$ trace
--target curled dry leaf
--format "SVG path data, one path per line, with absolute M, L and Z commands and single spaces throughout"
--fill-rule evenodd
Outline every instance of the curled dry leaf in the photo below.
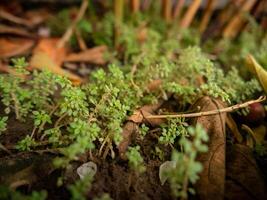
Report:
M 225 141 L 226 143 L 225 134 L 226 113 L 222 113 L 217 115 L 209 116 L 205 116 L 199 117 L 194 119 L 193 123 L 195 124 L 200 123 L 204 127 L 207 132 L 209 136 L 209 140 L 208 145 L 209 151 L 198 156 L 198 160 L 203 164 L 203 170 L 200 175 L 200 178 L 196 184 L 196 190 L 198 194 L 200 199 L 224 199 L 225 170 Z M 220 109 L 224 107 L 221 101 L 212 99 L 208 97 L 203 97 L 196 102 L 193 106 L 193 109 L 200 107 L 202 112 L 218 109 Z
M 34 45 L 34 41 L 30 39 L 22 38 L 0 38 L 0 58 L 7 58 L 15 56 L 23 55 L 27 53 L 33 46 Z
M 248 147 L 244 145 L 234 145 L 227 148 L 226 155 L 226 172 L 225 195 L 225 199 L 229 199 L 229 200 L 233 199 L 252 200 L 262 200 L 267 199 L 267 188 L 263 178 L 263 176 L 257 165 L 257 164 L 253 156 L 252 150 Z
M 117 149 L 118 147 L 119 154 L 122 159 L 126 159 L 126 155 L 125 154 L 129 145 L 130 145 L 132 138 L 132 137 L 138 130 L 138 128 L 137 124 L 131 121 L 127 121 L 123 128 L 122 136 L 122 140 L 118 146 Z
M 33 51 L 33 55 L 31 58 L 30 63 L 30 67 L 42 70 L 42 69 L 46 69 L 49 70 L 54 73 L 60 75 L 65 76 L 70 79 L 73 83 L 77 85 L 81 83 L 82 79 L 78 76 L 62 69 L 61 66 L 66 55 L 66 48 L 62 47 L 63 48 L 57 48 L 57 43 L 59 39 L 55 38 L 44 38 L 46 39 L 41 39 L 36 47 Z
M 165 122 L 165 120 L 163 119 L 149 119 L 145 117 L 150 116 L 154 114 L 160 108 L 163 103 L 164 102 L 159 102 L 159 103 L 151 105 L 146 105 L 135 111 L 134 112 L 129 118 L 128 116 L 128 120 L 137 123 L 145 123 L 154 127 L 159 125 Z
M 95 64 L 99 64 L 102 65 L 106 63 L 106 62 L 104 59 L 104 55 L 107 50 L 107 47 L 103 45 L 104 46 L 100 46 L 89 49 L 87 49 L 83 51 L 82 52 L 69 54 L 64 60 L 64 61 L 71 62 L 86 62 Z
M 147 85 L 147 89 L 151 92 L 157 90 L 162 84 L 162 80 L 161 79 L 157 79 L 155 80 L 154 80 Z
M 124 126 L 123 128 L 122 137 L 123 138 L 121 142 L 118 146 L 119 154 L 122 159 L 125 159 L 125 154 L 129 145 L 130 145 L 132 138 L 132 137 L 138 130 L 138 125 L 136 124 L 145 123 L 151 126 L 157 126 L 165 122 L 165 119 L 146 119 L 146 116 L 150 116 L 150 115 L 155 113 L 156 109 L 157 111 L 163 103 L 164 102 L 160 102 L 160 103 L 152 105 L 146 105 L 139 109 L 135 111 L 134 111 L 133 115 L 132 115 L 127 119 L 128 121 Z
M 226 124 L 227 126 L 230 130 L 234 137 L 238 143 L 242 143 L 243 139 L 243 137 L 239 131 L 236 123 L 230 114 L 227 115 Z
M 267 71 L 263 69 L 263 68 L 256 60 L 252 55 L 248 55 L 247 58 L 247 66 L 250 71 L 255 75 L 261 84 L 265 92 L 266 94 L 267 92 Z

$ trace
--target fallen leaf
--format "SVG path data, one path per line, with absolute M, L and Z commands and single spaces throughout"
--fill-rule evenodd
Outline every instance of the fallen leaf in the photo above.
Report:
M 0 58 L 7 58 L 15 56 L 23 55 L 27 53 L 33 46 L 34 45 L 34 41 L 30 39 L 22 38 L 0 38 Z
M 200 175 L 200 178 L 196 184 L 196 189 L 199 199 L 218 199 L 216 200 L 224 199 L 225 170 L 225 145 L 226 141 L 225 134 L 226 114 L 224 113 L 215 115 L 198 117 L 193 120 L 193 124 L 200 123 L 204 127 L 208 134 L 209 138 L 208 147 L 209 151 L 205 153 L 199 154 L 198 159 L 203 165 L 203 170 Z M 220 109 L 224 107 L 222 103 L 218 100 L 211 99 L 209 96 L 201 98 L 194 104 L 192 109 L 200 108 L 200 112 L 203 112 L 213 110 Z
M 255 59 L 252 55 L 248 55 L 247 58 L 247 66 L 250 71 L 255 75 L 261 84 L 265 92 L 266 94 L 267 92 L 267 71 L 263 69 L 263 68 Z
M 64 60 L 64 61 L 69 62 L 86 62 L 95 64 L 99 64 L 102 65 L 106 63 L 106 62 L 104 59 L 104 55 L 107 50 L 107 47 L 105 46 L 97 46 L 99 47 L 90 48 L 92 49 L 87 49 L 83 51 L 82 52 L 69 54 Z
M 126 155 L 125 154 L 127 150 L 129 145 L 130 145 L 132 138 L 133 135 L 138 131 L 138 127 L 137 124 L 131 121 L 127 121 L 123 128 L 122 135 L 122 140 L 118 146 L 119 155 L 122 159 L 126 159 Z
M 147 89 L 151 92 L 157 90 L 162 84 L 162 80 L 161 79 L 157 79 L 155 80 L 154 80 L 147 85 Z
M 233 133 L 234 137 L 238 143 L 241 143 L 243 140 L 243 138 L 240 132 L 239 131 L 236 123 L 230 114 L 227 115 L 226 124 L 228 128 L 229 128 L 231 133 Z
M 30 60 L 30 67 L 42 70 L 45 69 L 49 70 L 54 73 L 60 75 L 65 76 L 70 79 L 73 83 L 77 85 L 81 83 L 82 79 L 78 76 L 62 69 L 61 66 L 66 55 L 66 48 L 62 47 L 63 48 L 57 48 L 57 42 L 60 40 L 57 38 L 43 38 L 45 39 L 41 39 L 36 47 L 33 51 L 33 55 Z
M 165 122 L 165 120 L 163 119 L 149 119 L 145 117 L 155 114 L 156 111 L 160 108 L 163 103 L 164 102 L 158 102 L 160 103 L 150 105 L 146 105 L 135 111 L 134 112 L 129 118 L 128 116 L 128 120 L 137 123 L 145 123 L 154 127 L 159 125 Z
M 253 156 L 252 150 L 248 147 L 244 145 L 237 144 L 232 146 L 227 147 L 226 156 L 226 171 L 225 194 L 225 199 L 229 199 L 229 200 L 233 199 L 252 200 L 263 200 L 267 199 L 267 188 L 262 173 L 259 169 L 255 160 Z

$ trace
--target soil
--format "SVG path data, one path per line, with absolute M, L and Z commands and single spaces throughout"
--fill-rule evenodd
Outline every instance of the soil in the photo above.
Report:
M 0 140 L 3 145 L 11 151 L 12 155 L 8 155 L 5 151 L 0 151 L 0 184 L 11 184 L 16 185 L 16 189 L 26 194 L 30 193 L 33 190 L 46 190 L 48 193 L 48 199 L 69 199 L 70 195 L 67 189 L 67 185 L 72 183 L 78 179 L 76 168 L 83 163 L 73 163 L 66 171 L 55 169 L 52 165 L 52 160 L 57 156 L 57 152 L 48 151 L 45 146 L 40 150 L 32 151 L 23 153 L 18 152 L 15 148 L 14 145 L 32 131 L 32 120 L 27 120 L 23 123 L 16 120 L 14 115 L 10 114 L 6 133 L 1 135 Z M 121 200 L 130 199 L 128 200 L 147 199 L 172 199 L 170 188 L 166 182 L 163 187 L 160 183 L 158 174 L 161 161 L 153 155 L 151 151 L 157 142 L 156 130 L 152 135 L 147 135 L 145 141 L 135 137 L 136 144 L 140 145 L 146 164 L 146 172 L 138 175 L 129 169 L 128 162 L 120 159 L 114 160 L 108 157 L 104 160 L 95 156 L 94 162 L 99 166 L 90 191 L 87 198 L 91 199 L 96 196 L 100 196 L 104 193 L 109 193 L 113 199 Z M 57 180 L 63 173 L 66 178 L 63 186 L 57 187 Z M 169 156 L 170 149 L 166 148 L 165 157 Z M 1 104 L 0 112 L 3 116 L 3 107 Z

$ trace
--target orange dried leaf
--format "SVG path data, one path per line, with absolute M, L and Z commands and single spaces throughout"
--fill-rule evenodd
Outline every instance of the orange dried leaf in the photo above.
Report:
M 80 84 L 83 80 L 78 76 L 62 69 L 61 66 L 66 55 L 66 49 L 64 48 L 58 48 L 56 47 L 58 40 L 57 38 L 46 38 L 48 39 L 44 39 L 40 40 L 33 52 L 33 56 L 31 58 L 30 63 L 30 67 L 42 70 L 42 69 L 46 69 L 49 70 L 54 73 L 65 76 L 71 80 L 74 84 Z
M 0 58 L 8 58 L 14 56 L 22 55 L 28 52 L 28 50 L 32 48 L 34 44 L 34 41 L 30 39 L 18 38 L 0 38 Z
M 99 46 L 97 47 L 96 47 L 82 51 L 83 52 L 69 54 L 64 60 L 64 61 L 73 62 L 86 62 L 90 63 L 99 64 L 101 65 L 106 63 L 105 58 L 104 60 L 104 55 L 107 50 L 107 47 L 105 46 Z

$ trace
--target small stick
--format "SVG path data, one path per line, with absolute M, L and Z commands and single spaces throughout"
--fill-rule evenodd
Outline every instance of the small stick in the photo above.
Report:
M 200 25 L 199 29 L 200 33 L 203 33 L 206 29 L 206 28 L 209 23 L 211 17 L 214 10 L 214 8 L 217 2 L 217 0 L 208 0 L 206 8 L 205 8 L 203 17 L 200 23 Z
M 248 0 L 250 1 L 245 1 L 245 2 L 240 9 L 240 10 L 230 21 L 226 27 L 223 32 L 223 37 L 226 38 L 234 38 L 238 34 L 244 23 L 243 13 L 246 12 L 250 11 L 255 3 L 256 3 L 256 0 Z
M 185 28 L 184 29 L 189 27 L 199 7 L 201 3 L 201 0 L 194 0 L 193 2 L 188 9 L 181 21 L 181 25 L 180 23 L 181 28 Z
M 171 21 L 171 15 L 172 5 L 172 1 L 170 0 L 162 0 L 162 15 L 164 19 L 167 23 L 170 23 Z
M 266 98 L 265 96 L 260 96 L 259 98 L 255 100 L 251 100 L 244 103 L 238 104 L 228 107 L 220 109 L 213 110 L 204 112 L 193 113 L 181 114 L 161 115 L 151 115 L 146 117 L 147 119 L 170 118 L 191 118 L 205 116 L 220 114 L 221 113 L 232 112 L 238 109 L 247 107 L 248 106 L 254 103 L 261 102 L 267 99 Z
M 178 1 L 175 6 L 174 11 L 173 17 L 174 19 L 178 19 L 181 14 L 181 12 L 185 2 L 185 0 L 178 0 Z
M 131 0 L 130 4 L 131 2 L 131 9 L 133 14 L 134 14 L 140 11 L 140 0 Z
M 58 48 L 62 48 L 65 44 L 70 38 L 72 35 L 75 28 L 77 24 L 82 18 L 83 17 L 88 6 L 88 0 L 83 0 L 83 1 L 80 8 L 78 13 L 76 17 L 72 23 L 68 28 L 67 30 L 59 41 L 57 45 Z

